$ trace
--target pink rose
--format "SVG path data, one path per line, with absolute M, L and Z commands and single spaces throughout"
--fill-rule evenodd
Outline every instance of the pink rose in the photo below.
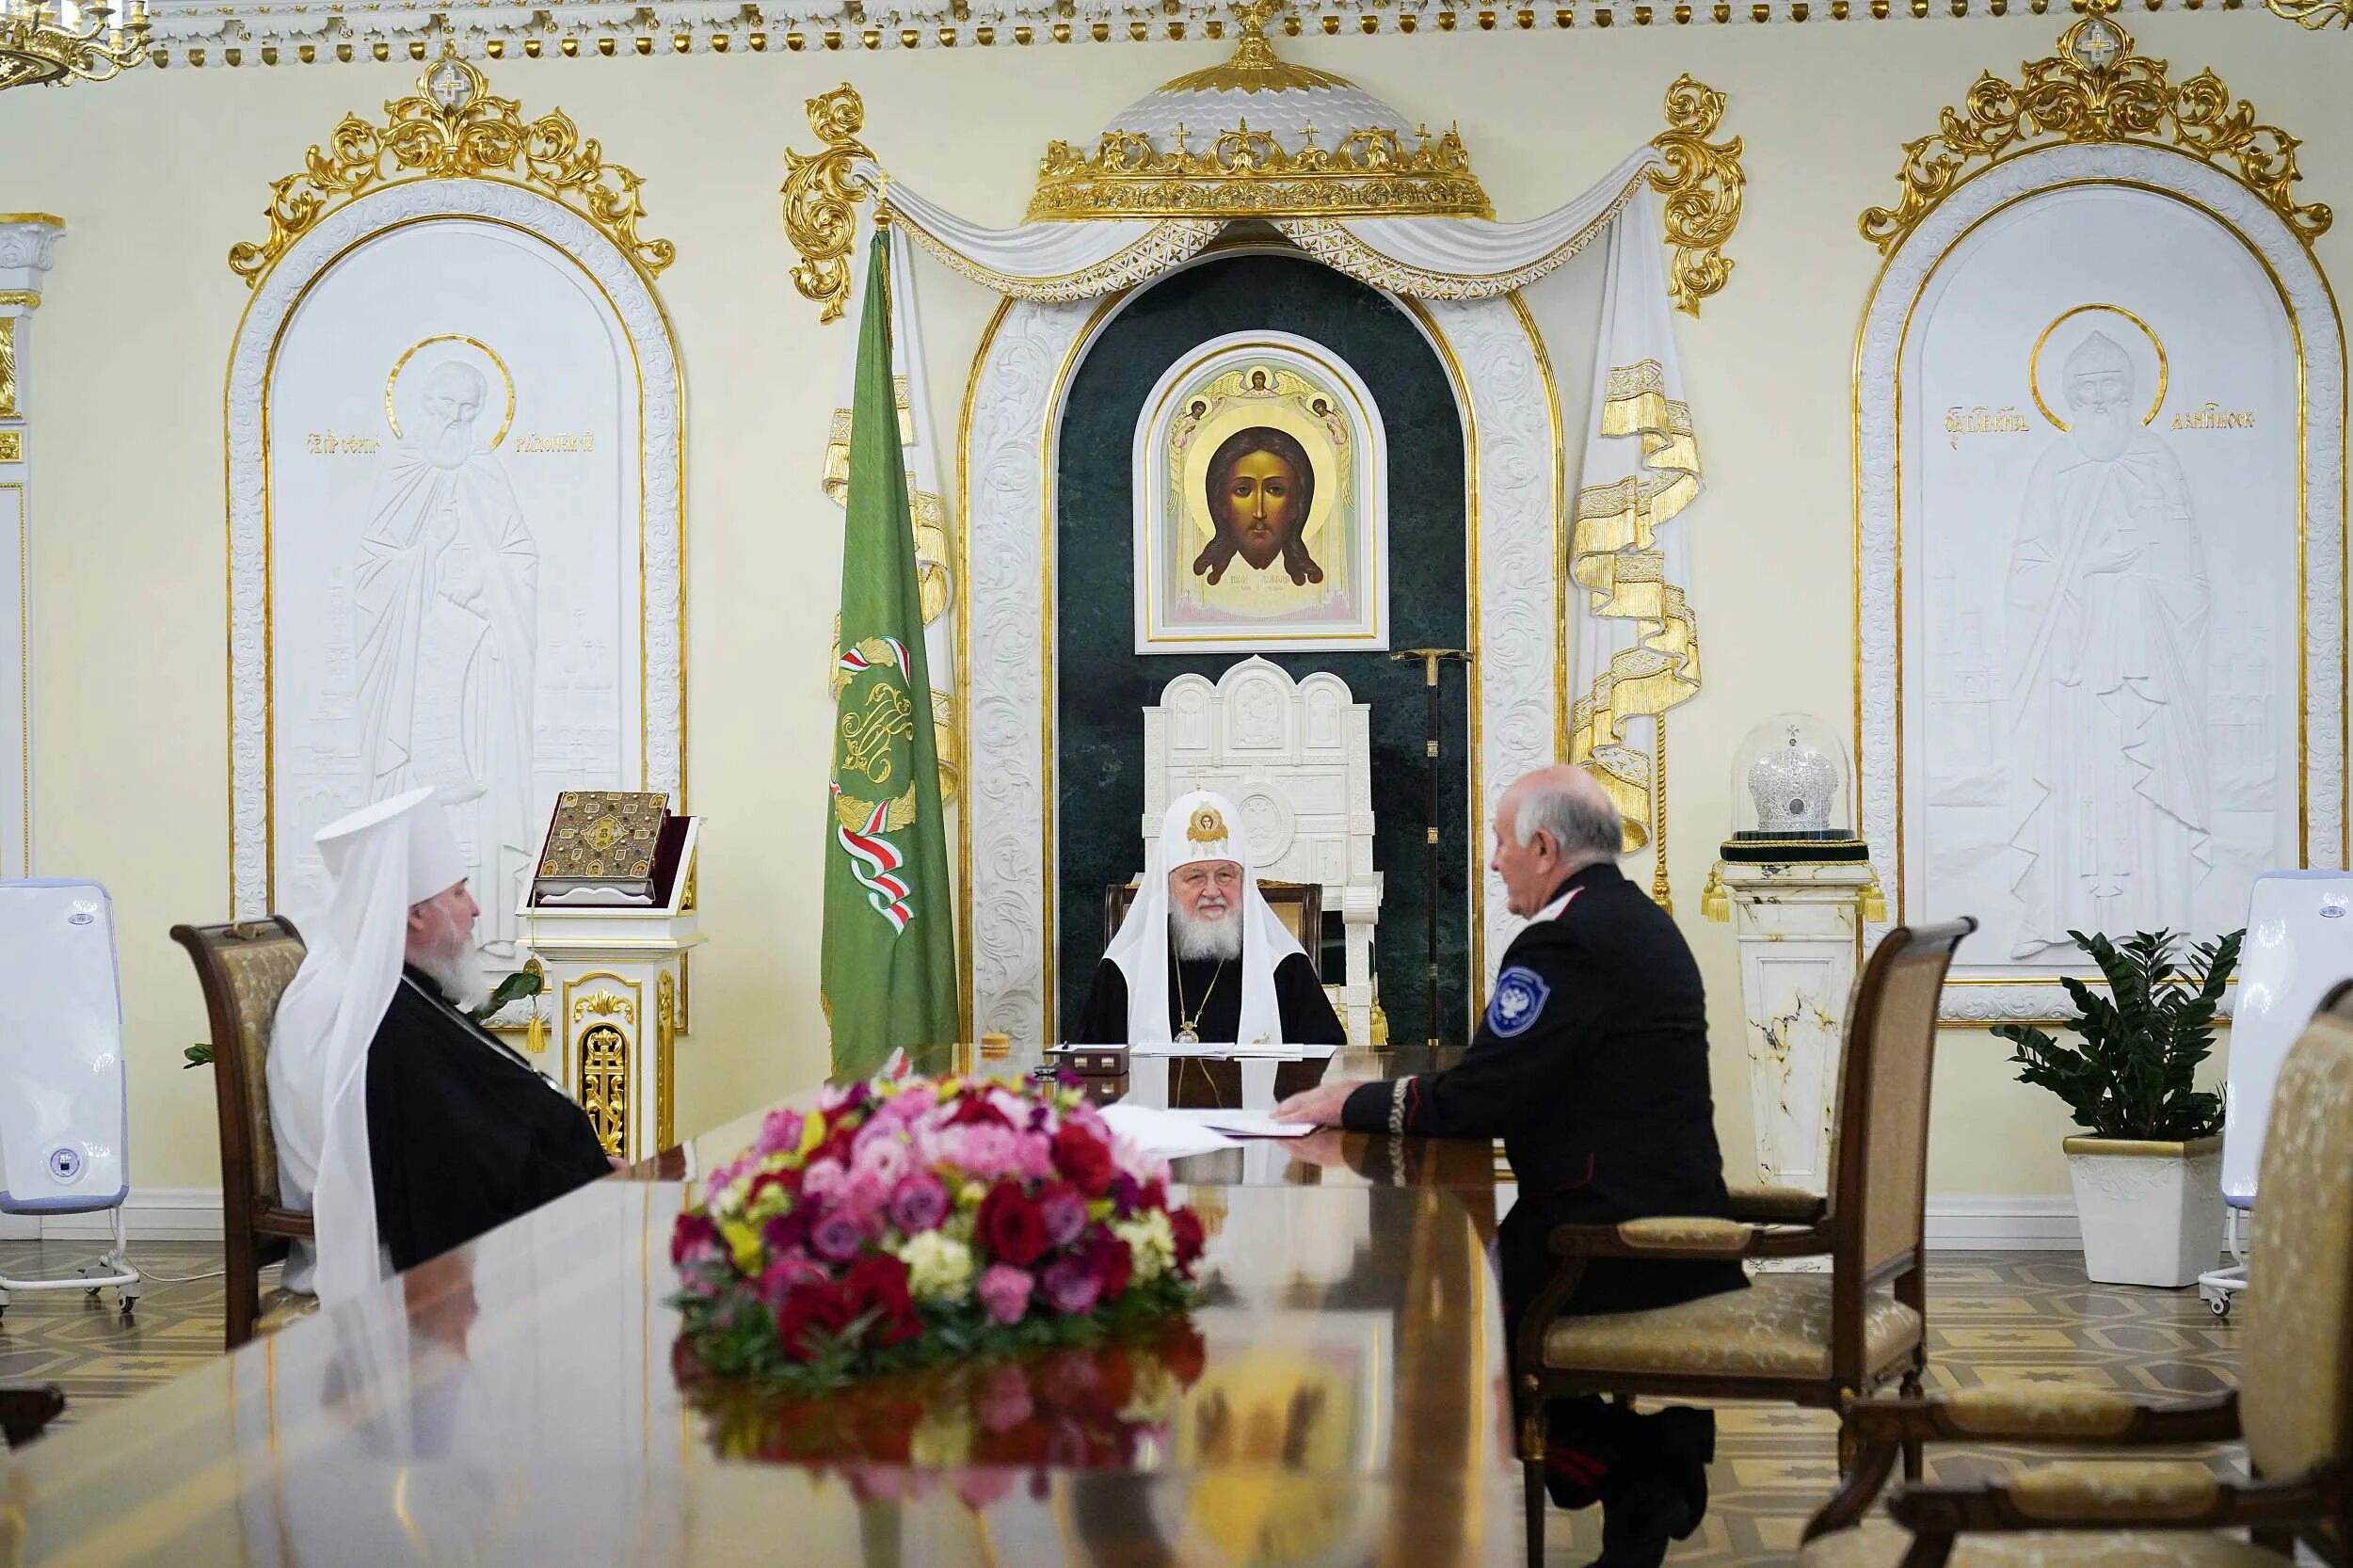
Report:
M 1010 1495 L 1017 1480 L 1017 1473 L 1000 1469 L 968 1471 L 960 1476 L 955 1484 L 956 1495 L 970 1512 L 980 1512 Z
M 1016 1134 L 1015 1175 L 1026 1181 L 1051 1179 L 1055 1173 L 1052 1140 L 1048 1133 L 1034 1130 Z
M 842 1208 L 834 1208 L 826 1211 L 810 1225 L 808 1245 L 817 1256 L 831 1262 L 845 1261 L 858 1252 L 866 1240 L 865 1229 L 856 1217 Z
M 1057 1183 L 1042 1192 L 1038 1200 L 1048 1237 L 1049 1246 L 1057 1248 L 1066 1246 L 1083 1231 L 1087 1223 L 1085 1200 L 1076 1190 L 1065 1184 Z
M 805 1169 L 802 1189 L 803 1201 L 813 1202 L 829 1198 L 839 1192 L 846 1177 L 846 1168 L 838 1160 L 827 1159 L 814 1161 Z
M 1082 1316 L 1094 1309 L 1100 1288 L 1096 1272 L 1091 1257 L 1064 1257 L 1048 1268 L 1044 1274 L 1044 1288 L 1048 1301 L 1056 1312 L 1068 1316 Z
M 928 1173 L 905 1176 L 892 1192 L 888 1205 L 890 1221 L 909 1236 L 936 1228 L 945 1218 L 950 1204 L 942 1182 Z
M 797 1151 L 804 1129 L 804 1121 L 799 1112 L 790 1110 L 778 1110 L 770 1112 L 763 1120 L 756 1149 L 762 1154 L 788 1151 Z
M 1016 1175 L 1018 1150 L 1016 1136 L 1008 1128 L 991 1123 L 978 1123 L 959 1128 L 950 1135 L 951 1161 L 981 1180 L 993 1180 Z
M 1026 1310 L 1032 1288 L 1032 1277 L 1025 1271 L 1003 1263 L 993 1264 L 983 1273 L 977 1288 L 978 1297 L 991 1319 L 996 1322 L 1009 1324 L 1018 1321 Z
M 862 1227 L 872 1232 L 879 1230 L 892 1187 L 869 1172 L 855 1170 L 844 1184 L 837 1201 L 856 1218 Z
M 760 1294 L 775 1308 L 793 1288 L 804 1283 L 822 1282 L 828 1277 L 825 1271 L 805 1256 L 792 1256 L 779 1258 L 770 1265 L 760 1281 Z

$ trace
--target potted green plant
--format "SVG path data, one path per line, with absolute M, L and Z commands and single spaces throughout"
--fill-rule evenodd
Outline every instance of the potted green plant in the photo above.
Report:
M 2075 978 L 2062 981 L 2079 1014 L 2071 1026 L 2081 1045 L 2063 1044 L 2041 1028 L 2000 1025 L 1991 1032 L 2012 1043 L 2020 1078 L 2057 1093 L 2086 1134 L 2064 1140 L 2089 1278 L 2104 1283 L 2183 1287 L 2215 1265 L 2222 1242 L 2223 1214 L 2218 1186 L 2223 1099 L 2195 1087 L 2195 1072 L 2211 1053 L 2217 1006 L 2239 955 L 2243 930 L 2191 948 L 2186 964 L 2175 962 L 2182 937 L 2169 931 L 2140 932 L 2120 946 L 2102 934 L 2069 933 L 2097 965 L 2108 985 L 2105 996 Z

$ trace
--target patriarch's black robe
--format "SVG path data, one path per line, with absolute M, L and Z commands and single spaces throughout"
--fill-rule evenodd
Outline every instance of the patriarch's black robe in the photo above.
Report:
M 407 968 L 369 1050 L 365 1094 L 378 1234 L 395 1270 L 407 1271 L 610 1172 L 603 1148 L 581 1107 L 508 1047 L 444 1000 L 432 979 Z

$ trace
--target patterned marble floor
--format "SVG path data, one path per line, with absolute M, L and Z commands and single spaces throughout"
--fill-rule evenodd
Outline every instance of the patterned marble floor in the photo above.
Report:
M 2158 1398 L 2208 1395 L 2233 1385 L 2238 1339 L 2252 1329 L 2244 1301 L 2227 1323 L 2215 1321 L 2193 1290 L 2169 1291 L 2088 1285 L 2073 1254 L 1935 1254 L 1930 1274 L 1930 1384 L 1945 1388 L 2008 1383 L 2110 1388 Z M 0 1318 L 0 1377 L 40 1378 L 63 1384 L 71 1400 L 67 1421 L 155 1384 L 218 1351 L 222 1297 L 218 1278 L 179 1283 L 153 1278 L 133 1319 L 116 1313 L 111 1293 L 93 1304 L 79 1291 L 19 1295 Z M 1723 1407 L 1710 1514 L 1696 1536 L 1676 1547 L 1670 1563 L 1700 1568 L 1789 1562 L 1804 1521 L 1834 1485 L 1833 1420 L 1824 1414 L 1774 1406 Z M 1567 1568 L 1590 1561 L 1599 1550 L 1599 1517 L 1591 1512 L 1551 1517 L 1547 1559 Z M 2016 1449 L 1932 1449 L 1931 1478 L 1959 1483 L 1999 1472 L 2025 1456 Z M 0 1243 L 0 1272 L 64 1272 L 86 1259 L 91 1248 Z M 194 1275 L 217 1267 L 217 1252 L 197 1243 L 155 1243 L 137 1249 L 140 1264 L 164 1275 Z

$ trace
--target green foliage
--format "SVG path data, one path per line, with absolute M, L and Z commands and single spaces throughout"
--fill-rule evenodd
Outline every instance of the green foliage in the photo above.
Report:
M 2244 930 L 2192 948 L 2187 965 L 2177 968 L 2174 952 L 2183 938 L 2168 931 L 2137 933 L 2120 947 L 2104 935 L 2069 934 L 2097 963 L 2108 985 L 2106 997 L 2073 977 L 2062 981 L 2080 1015 L 2072 1026 L 2082 1046 L 2064 1045 L 2041 1028 L 2001 1025 L 1990 1032 L 2018 1048 L 2011 1059 L 2023 1080 L 2048 1088 L 2067 1103 L 2077 1126 L 2099 1138 L 2175 1142 L 2218 1133 L 2224 1121 L 2221 1096 L 2193 1088 L 2194 1072 L 2211 1052 L 2217 1004 L 2239 956 Z
M 511 973 L 500 982 L 485 1003 L 472 1012 L 470 1016 L 478 1023 L 488 1019 L 510 1003 L 537 996 L 545 988 L 541 973 L 528 969 Z
M 670 1299 L 682 1317 L 680 1340 L 701 1375 L 747 1380 L 772 1392 L 807 1396 L 834 1391 L 873 1375 L 955 1363 L 1012 1359 L 1058 1349 L 1134 1337 L 1173 1313 L 1188 1311 L 1202 1300 L 1197 1287 L 1172 1270 L 1150 1282 L 1134 1282 L 1118 1299 L 1085 1315 L 1068 1316 L 1035 1308 L 1015 1325 L 995 1323 L 974 1301 L 920 1304 L 921 1334 L 896 1346 L 881 1347 L 860 1344 L 873 1315 L 855 1320 L 835 1336 L 809 1336 L 817 1355 L 807 1360 L 789 1355 L 777 1339 L 775 1318 L 749 1289 L 738 1288 L 714 1298 L 686 1291 Z
M 209 1042 L 201 1042 L 186 1047 L 184 1052 L 184 1070 L 203 1065 L 210 1065 L 214 1060 L 214 1048 Z

